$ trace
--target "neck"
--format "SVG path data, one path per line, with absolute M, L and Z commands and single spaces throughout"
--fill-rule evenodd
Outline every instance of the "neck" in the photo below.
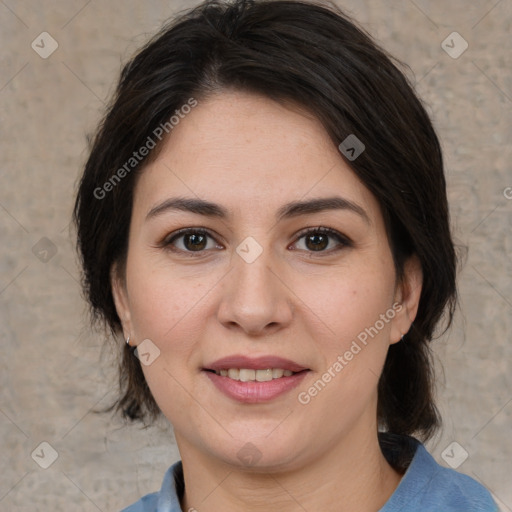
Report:
M 322 510 L 326 512 L 346 512 L 356 510 L 360 512 L 375 512 L 385 504 L 398 485 L 401 475 L 388 464 L 380 449 L 376 428 L 347 436 L 328 451 L 301 465 L 300 469 L 274 471 L 270 467 L 266 473 L 252 471 L 221 462 L 195 450 L 182 439 L 176 436 L 182 457 L 185 485 L 185 494 L 181 503 L 183 511 L 196 510 L 203 512 L 218 511 L 232 512 L 242 510 L 249 512 L 271 511 L 288 512 L 300 510 Z

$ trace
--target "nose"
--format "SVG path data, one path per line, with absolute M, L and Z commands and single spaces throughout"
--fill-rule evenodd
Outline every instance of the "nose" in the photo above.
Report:
M 279 275 L 279 271 L 276 267 L 269 249 L 265 249 L 257 259 L 249 263 L 237 254 L 233 254 L 233 267 L 223 281 L 222 290 L 222 295 L 217 314 L 219 322 L 231 330 L 238 330 L 252 336 L 265 336 L 273 333 L 287 326 L 291 323 L 293 315 L 293 294 L 283 275 Z

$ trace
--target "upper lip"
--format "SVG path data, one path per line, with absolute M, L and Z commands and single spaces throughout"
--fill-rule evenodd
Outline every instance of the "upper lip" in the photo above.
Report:
M 261 369 L 278 369 L 289 370 L 295 372 L 297 372 L 308 369 L 295 362 L 284 358 L 269 355 L 252 358 L 241 355 L 232 355 L 217 360 L 207 365 L 204 369 L 217 371 L 220 370 L 233 368 L 234 369 L 252 369 L 256 370 Z

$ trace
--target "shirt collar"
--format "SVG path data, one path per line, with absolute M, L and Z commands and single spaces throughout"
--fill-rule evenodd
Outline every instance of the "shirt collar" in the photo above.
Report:
M 403 493 L 397 492 L 407 486 L 411 492 L 410 486 L 425 485 L 425 473 L 434 473 L 438 467 L 434 460 L 419 441 L 412 437 L 383 433 L 379 433 L 379 439 L 380 445 L 384 455 L 390 464 L 397 469 L 405 473 L 398 487 L 387 503 L 379 512 L 384 512 L 398 506 L 397 510 L 405 504 L 397 503 L 405 497 Z M 164 476 L 161 489 L 158 495 L 157 512 L 182 512 L 179 500 L 183 497 L 184 487 L 184 480 L 182 463 L 181 460 L 173 464 L 166 472 Z

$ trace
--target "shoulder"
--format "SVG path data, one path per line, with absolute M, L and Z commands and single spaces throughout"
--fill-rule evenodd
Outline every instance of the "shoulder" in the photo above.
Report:
M 407 446 L 415 445 L 414 455 L 398 487 L 380 512 L 393 512 L 411 510 L 426 512 L 437 512 L 441 510 L 445 512 L 498 512 L 498 508 L 491 495 L 487 489 L 471 477 L 440 465 L 435 460 L 419 441 L 410 438 L 405 442 Z
M 164 476 L 161 488 L 158 492 L 151 493 L 144 496 L 135 503 L 124 509 L 120 512 L 181 512 L 179 497 L 182 492 L 183 482 L 183 478 L 182 465 L 181 461 L 176 461 L 166 472 Z
M 135 503 L 123 509 L 121 512 L 157 512 L 158 510 L 157 506 L 158 502 L 158 497 L 159 493 L 154 493 L 148 494 L 143 497 Z
M 498 512 L 498 508 L 490 493 L 485 487 L 475 480 L 467 475 L 442 466 L 438 464 L 422 445 L 418 448 L 423 452 L 422 458 L 431 458 L 430 464 L 432 468 L 431 472 L 432 476 L 431 480 L 425 483 L 425 490 L 423 494 L 422 500 L 431 507 L 425 510 L 438 510 L 441 504 L 446 512 L 456 511 L 477 512 Z

